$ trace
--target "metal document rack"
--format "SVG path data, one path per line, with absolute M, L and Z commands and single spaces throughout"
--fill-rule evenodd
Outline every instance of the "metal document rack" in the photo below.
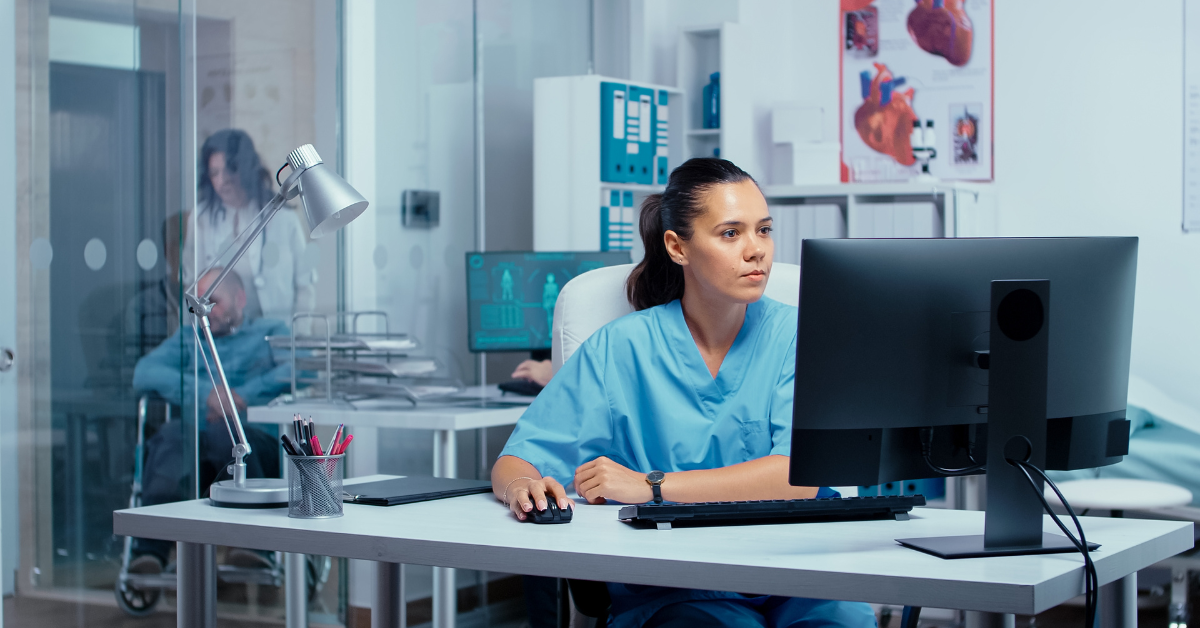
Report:
M 327 403 L 336 404 L 367 398 L 387 397 L 405 399 L 416 405 L 419 401 L 455 395 L 463 391 L 462 381 L 445 375 L 444 370 L 437 360 L 421 353 L 420 343 L 407 334 L 389 332 L 387 313 L 380 311 L 364 311 L 329 314 L 299 313 L 292 316 L 291 336 L 269 336 L 267 340 L 273 349 L 291 351 L 291 400 L 301 399 L 301 383 L 324 389 L 324 398 Z M 297 322 L 307 319 L 322 321 L 325 335 L 296 335 Z M 383 332 L 359 332 L 359 320 L 366 317 L 382 319 Z M 334 333 L 333 329 L 342 321 L 346 321 L 348 332 Z M 301 371 L 315 372 L 315 376 L 302 376 Z

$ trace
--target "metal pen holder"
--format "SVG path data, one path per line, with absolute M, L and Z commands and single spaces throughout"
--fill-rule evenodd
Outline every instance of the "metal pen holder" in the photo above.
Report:
M 289 502 L 288 513 L 289 517 L 311 519 L 339 517 L 343 515 L 343 504 L 342 499 L 344 475 L 343 461 L 345 454 L 320 456 L 286 456 L 290 462 L 289 475 Z

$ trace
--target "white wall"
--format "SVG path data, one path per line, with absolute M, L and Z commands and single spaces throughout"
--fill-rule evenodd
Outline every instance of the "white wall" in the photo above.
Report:
M 997 1 L 995 99 L 996 123 L 995 171 L 999 197 L 999 231 L 1002 236 L 1135 235 L 1141 239 L 1131 372 L 1192 408 L 1200 405 L 1200 235 L 1182 235 L 1182 4 L 1180 0 L 1148 0 L 1132 5 L 1114 0 L 1096 0 L 1082 10 L 1077 4 L 1023 0 Z
M 1098 0 L 1082 10 L 1074 3 L 1033 0 L 996 1 L 995 24 L 996 189 L 999 201 L 998 236 L 1135 235 L 1141 238 L 1131 373 L 1192 408 L 1200 408 L 1200 301 L 1200 235 L 1181 234 L 1182 170 L 1182 0 L 1146 0 L 1131 11 L 1129 3 Z M 834 0 L 703 0 L 630 0 L 636 17 L 649 21 L 640 31 L 649 43 L 641 46 L 648 58 L 630 58 L 630 68 L 648 73 L 645 80 L 674 84 L 675 49 L 672 43 L 680 28 L 723 20 L 737 21 L 753 32 L 755 71 L 771 73 L 780 84 L 760 89 L 755 109 L 758 159 L 769 159 L 769 124 L 761 121 L 773 99 L 811 101 L 837 112 L 838 1 Z
M 726 70 L 739 72 L 747 78 L 740 81 L 750 92 L 741 96 L 751 101 L 753 144 L 752 154 L 737 156 L 738 164 L 764 183 L 770 183 L 769 177 L 772 153 L 770 111 L 774 105 L 791 102 L 815 104 L 826 108 L 826 140 L 837 141 L 837 35 L 838 3 L 825 0 L 629 0 L 629 40 L 614 39 L 615 45 L 629 46 L 629 78 L 659 84 L 679 86 L 677 72 L 677 48 L 681 29 L 715 26 L 726 21 L 741 24 L 748 46 L 739 56 L 752 61 L 743 66 Z M 598 40 L 598 57 L 609 44 Z

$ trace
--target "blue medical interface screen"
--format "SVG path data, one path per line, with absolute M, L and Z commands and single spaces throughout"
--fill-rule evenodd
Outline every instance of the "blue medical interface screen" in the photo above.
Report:
M 519 252 L 467 253 L 468 317 L 469 349 L 474 352 L 550 349 L 554 308 L 560 289 L 575 276 L 596 268 L 631 263 L 629 251 L 609 252 Z

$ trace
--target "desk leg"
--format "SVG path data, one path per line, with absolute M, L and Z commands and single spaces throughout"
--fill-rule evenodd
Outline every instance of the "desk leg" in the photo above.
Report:
M 1099 624 L 1104 628 L 1137 628 L 1137 576 L 1136 572 L 1101 587 L 1099 605 Z
M 404 588 L 404 572 L 403 565 L 398 563 L 377 562 L 376 593 L 376 604 L 371 616 L 371 628 L 406 628 L 406 606 L 403 594 Z
M 191 543 L 178 542 L 177 547 L 177 625 L 181 628 L 216 628 L 216 581 L 215 546 Z
M 287 628 L 307 628 L 308 624 L 307 575 L 306 555 L 295 553 L 285 553 L 285 598 L 286 602 L 285 615 Z
M 479 428 L 477 432 L 477 461 L 478 467 L 476 477 L 487 481 L 490 477 L 490 461 L 488 456 L 487 439 L 487 428 Z M 488 604 L 489 594 L 488 596 L 489 573 L 485 571 L 479 571 L 479 592 L 480 608 L 482 609 L 484 626 L 490 628 L 490 613 Z
M 454 628 L 457 609 L 456 598 L 455 570 L 449 568 L 433 567 L 433 628 Z M 456 443 L 456 432 L 452 430 L 439 430 L 434 433 L 435 442 L 434 453 L 434 473 L 435 477 L 453 478 L 457 477 Z

